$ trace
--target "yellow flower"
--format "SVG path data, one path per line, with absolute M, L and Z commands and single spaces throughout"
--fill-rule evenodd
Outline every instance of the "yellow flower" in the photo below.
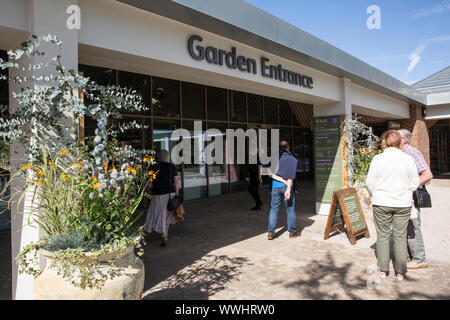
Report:
M 26 165 L 24 165 L 21 167 L 23 171 L 26 171 L 28 168 L 28 166 Z
M 52 169 L 54 166 L 54 162 L 50 160 L 49 163 L 49 165 Z
M 97 178 L 97 176 L 93 175 L 92 174 L 92 179 L 96 180 Z
M 37 182 L 40 186 L 41 185 L 43 180 L 41 179 L 43 178 L 39 178 Z
M 136 169 L 132 168 L 133 167 L 128 167 L 128 171 L 132 173 L 134 175 L 136 175 Z
M 44 175 L 44 173 L 41 169 L 37 174 L 37 175 L 42 176 Z
M 67 155 L 69 153 L 69 149 L 66 148 L 58 152 L 59 155 Z
M 150 176 L 150 181 L 154 181 L 152 180 L 156 179 L 156 176 L 159 171 L 155 172 L 152 170 L 148 172 L 147 175 Z
M 149 157 L 149 161 L 153 163 L 155 159 L 155 157 L 151 156 Z
M 67 175 L 63 173 L 61 174 L 61 178 L 63 181 L 67 181 L 68 179 Z
M 144 163 L 148 161 L 148 158 L 146 157 L 144 157 L 143 160 Z
M 99 183 L 95 183 L 93 186 L 93 187 L 95 190 L 101 188 L 101 185 Z

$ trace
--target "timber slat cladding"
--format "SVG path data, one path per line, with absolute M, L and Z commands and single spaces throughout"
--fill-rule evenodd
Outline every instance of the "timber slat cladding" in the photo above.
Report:
M 299 102 L 288 101 L 289 104 L 294 112 L 294 114 L 297 118 L 302 128 L 312 128 L 313 108 L 313 106 L 308 104 L 299 103 Z

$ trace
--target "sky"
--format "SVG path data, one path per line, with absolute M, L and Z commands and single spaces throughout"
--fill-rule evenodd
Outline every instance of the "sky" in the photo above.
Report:
M 307 32 L 360 59 L 386 73 L 410 85 L 450 66 L 450 0 L 302 0 L 245 0 L 248 2 Z M 367 21 L 375 12 L 366 13 L 370 5 L 377 5 L 380 10 L 380 29 L 368 30 Z

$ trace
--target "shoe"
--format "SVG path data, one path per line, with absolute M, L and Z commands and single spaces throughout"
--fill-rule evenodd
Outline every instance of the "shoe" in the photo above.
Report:
M 398 275 L 396 276 L 398 281 L 400 281 L 404 280 L 404 275 L 400 274 L 396 274 Z
M 168 243 L 168 239 L 161 237 L 161 241 L 162 240 L 160 245 L 161 247 L 165 247 Z
M 269 232 L 268 235 L 268 240 L 273 240 L 275 236 L 276 235 L 272 232 Z
M 407 262 L 407 268 L 409 269 L 413 269 L 428 268 L 428 264 L 427 262 L 423 262 L 419 263 L 414 261 L 410 261 L 412 262 Z
M 380 278 L 382 279 L 386 279 L 387 277 L 387 272 L 381 271 L 380 272 Z
M 256 206 L 250 209 L 252 211 L 260 211 L 261 209 L 261 207 L 260 206 Z
M 301 233 L 299 232 L 297 232 L 293 234 L 291 233 L 290 232 L 289 237 L 290 239 L 300 237 L 301 235 Z

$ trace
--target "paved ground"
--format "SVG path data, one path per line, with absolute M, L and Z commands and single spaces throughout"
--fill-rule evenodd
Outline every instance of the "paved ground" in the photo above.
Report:
M 250 204 L 250 196 L 245 193 L 186 203 L 186 221 L 172 228 L 168 247 L 160 249 L 157 235 L 152 236 L 143 259 L 146 264 L 146 284 L 144 290 L 144 299 L 450 299 L 450 277 L 447 272 L 450 265 L 450 237 L 447 230 L 450 223 L 448 190 L 450 185 L 435 183 L 430 189 L 434 203 L 433 210 L 425 210 L 423 217 L 423 226 L 430 265 L 429 269 L 410 271 L 406 280 L 400 283 L 392 276 L 382 281 L 379 289 L 368 289 L 366 280 L 370 277 L 366 268 L 377 265 L 374 250 L 376 235 L 372 220 L 368 222 L 372 237 L 368 239 L 362 238 L 354 247 L 350 244 L 345 234 L 338 234 L 325 241 L 322 239 L 327 217 L 313 215 L 314 205 L 311 187 L 303 189 L 297 197 L 298 224 L 303 235 L 300 239 L 289 239 L 285 227 L 286 216 L 283 211 L 279 218 L 278 238 L 272 241 L 266 240 L 268 210 L 253 212 L 247 210 Z M 266 190 L 263 201 L 268 204 L 268 195 Z
M 322 240 L 327 217 L 314 215 L 314 198 L 312 184 L 305 184 L 297 197 L 297 224 L 303 235 L 298 239 L 289 239 L 285 226 L 286 216 L 283 208 L 278 219 L 278 237 L 272 241 L 266 240 L 266 233 L 269 203 L 267 190 L 262 191 L 265 208 L 262 212 L 252 212 L 247 209 L 252 205 L 249 194 L 243 193 L 186 202 L 186 221 L 171 228 L 169 246 L 160 248 L 158 234 L 153 234 L 142 258 L 146 267 L 146 280 L 143 299 L 450 299 L 450 277 L 447 272 L 450 267 L 450 236 L 447 229 L 450 224 L 449 205 L 450 180 L 435 180 L 429 188 L 433 201 L 433 208 L 425 211 L 422 217 L 426 246 L 430 263 L 430 269 L 410 271 L 406 280 L 400 283 L 392 276 L 382 281 L 379 289 L 368 289 L 366 282 L 370 276 L 366 268 L 377 265 L 374 250 L 376 235 L 372 220 L 367 220 L 372 238 L 361 238 L 354 247 L 350 244 L 345 234 L 336 234 L 326 241 Z M 9 232 L 0 232 L 0 299 L 10 299 L 10 269 Z

